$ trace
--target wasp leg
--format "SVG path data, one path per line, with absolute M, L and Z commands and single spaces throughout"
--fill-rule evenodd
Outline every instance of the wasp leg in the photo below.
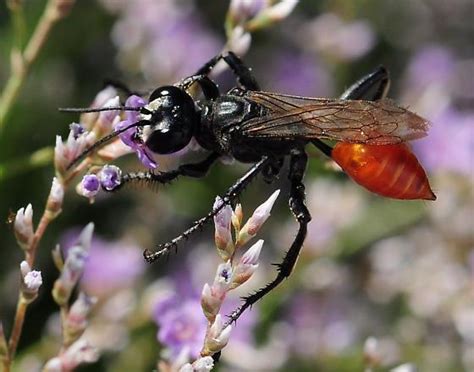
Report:
M 261 90 L 255 78 L 252 73 L 251 68 L 245 65 L 243 61 L 235 54 L 229 50 L 228 54 L 223 57 L 225 61 L 229 66 L 237 77 L 238 83 L 243 87 L 248 90 L 256 91 Z
M 340 99 L 363 100 L 361 99 L 375 101 L 386 97 L 390 84 L 390 79 L 388 70 L 384 66 L 380 66 L 372 72 L 363 77 L 350 86 L 340 97 Z
M 278 178 L 279 174 L 284 163 L 284 158 L 282 157 L 283 158 L 278 158 L 268 164 L 262 171 L 262 175 L 265 182 L 269 184 L 273 182 L 274 180 Z
M 172 249 L 177 249 L 178 245 L 182 240 L 187 239 L 192 234 L 200 229 L 216 215 L 227 205 L 228 205 L 237 198 L 238 198 L 251 181 L 255 178 L 270 161 L 268 157 L 263 157 L 259 162 L 255 164 L 240 178 L 230 187 L 222 198 L 222 203 L 202 218 L 194 222 L 192 226 L 178 236 L 167 243 L 161 244 L 157 247 L 157 251 L 153 252 L 149 250 L 144 250 L 144 256 L 147 261 L 151 263 L 163 255 L 168 253 Z
M 295 265 L 307 233 L 307 224 L 311 221 L 311 216 L 305 204 L 305 187 L 302 181 L 306 169 L 307 161 L 307 155 L 303 150 L 299 150 L 292 155 L 290 162 L 289 179 L 291 183 L 289 202 L 290 209 L 299 224 L 299 228 L 296 236 L 291 246 L 287 252 L 281 264 L 276 265 L 278 269 L 278 273 L 275 279 L 264 287 L 252 294 L 244 298 L 244 303 L 230 314 L 227 325 L 237 320 L 247 308 L 251 306 L 280 284 L 286 278 L 291 274 Z
M 220 54 L 214 57 L 203 66 L 197 71 L 196 75 L 208 75 L 217 63 L 222 59 L 226 62 L 233 72 L 237 77 L 237 81 L 242 87 L 246 89 L 255 91 L 260 89 L 259 85 L 253 75 L 250 68 L 233 52 L 230 51 L 226 54 Z
M 189 164 L 183 164 L 176 169 L 168 172 L 161 172 L 157 173 L 149 172 L 133 172 L 127 173 L 121 176 L 121 183 L 111 191 L 115 191 L 122 187 L 126 184 L 136 182 L 142 182 L 150 184 L 165 184 L 170 182 L 181 176 L 185 176 L 195 178 L 202 178 L 207 174 L 210 168 L 220 156 L 218 152 L 213 152 L 201 162 Z

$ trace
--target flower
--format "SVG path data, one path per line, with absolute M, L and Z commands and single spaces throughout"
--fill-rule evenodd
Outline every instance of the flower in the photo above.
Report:
M 99 192 L 100 188 L 100 182 L 98 177 L 94 174 L 88 174 L 83 177 L 83 178 L 81 182 L 78 187 L 78 193 L 88 198 L 92 198 Z
M 83 125 L 79 123 L 71 123 L 69 127 L 71 132 L 72 132 L 75 139 L 76 139 L 82 134 L 85 132 L 85 129 Z
M 187 363 L 180 368 L 179 372 L 206 372 L 211 371 L 214 366 L 214 362 L 212 357 L 208 356 L 204 357 L 202 357 L 198 359 L 191 364 Z
M 56 217 L 61 211 L 62 206 L 64 197 L 65 189 L 64 191 L 64 186 L 61 181 L 61 180 L 54 176 L 52 183 L 51 189 L 47 201 L 46 206 L 46 210 L 49 214 L 50 218 Z
M 258 267 L 258 260 L 264 241 L 259 239 L 252 247 L 250 247 L 247 251 L 241 258 L 239 262 L 235 267 L 233 271 L 231 288 L 233 289 L 236 288 L 247 281 L 252 275 Z
M 118 187 L 121 183 L 121 170 L 117 166 L 111 165 L 105 165 L 101 170 L 98 177 L 101 185 L 105 190 L 109 191 L 113 190 Z
M 88 324 L 88 320 L 87 318 L 92 308 L 97 302 L 97 298 L 88 296 L 84 292 L 80 292 L 78 297 L 69 310 L 65 321 L 63 325 L 64 331 L 64 341 L 65 345 L 70 345 L 78 339 L 82 335 L 86 328 Z
M 157 335 L 158 341 L 168 348 L 171 354 L 171 359 L 176 358 L 182 349 L 188 349 L 188 358 L 197 358 L 202 347 L 204 336 L 206 332 L 207 322 L 201 311 L 199 301 L 191 299 L 183 299 L 179 300 L 174 294 L 161 300 L 156 304 L 154 314 L 154 320 L 160 327 Z
M 326 66 L 318 58 L 307 53 L 287 52 L 279 52 L 275 57 L 268 71 L 267 79 L 269 83 L 267 90 L 291 94 L 295 94 L 300 96 L 321 97 L 325 97 L 332 96 L 334 91 L 334 82 Z
M 140 247 L 126 242 L 109 242 L 96 237 L 92 240 L 89 258 L 85 266 L 83 275 L 81 279 L 81 287 L 88 293 L 98 296 L 103 296 L 111 293 L 123 288 L 131 288 L 146 268 L 143 260 Z
M 202 354 L 203 355 L 215 354 L 224 348 L 227 344 L 229 340 L 232 327 L 233 326 L 229 325 L 224 328 L 224 323 L 220 314 L 217 314 L 214 321 L 209 329 L 205 339 Z
M 215 232 L 215 244 L 217 249 L 223 260 L 228 260 L 232 255 L 234 251 L 234 246 L 232 238 L 231 223 L 233 211 L 230 205 L 226 205 L 214 216 Z M 222 206 L 223 200 L 218 196 L 215 200 L 213 208 L 215 210 Z
M 233 270 L 230 261 L 219 265 L 212 286 L 208 286 L 207 282 L 204 286 L 201 297 L 201 304 L 206 318 L 210 321 L 214 321 L 216 315 L 219 311 L 232 282 Z
M 419 157 L 421 162 L 426 169 L 432 171 L 449 171 L 458 173 L 467 176 L 471 176 L 474 168 L 474 162 L 473 158 L 474 148 L 474 111 L 468 112 L 463 112 L 449 106 L 432 119 L 433 125 L 427 137 L 417 141 L 413 144 L 415 152 Z M 449 132 L 449 137 L 445 134 Z
M 348 22 L 341 19 L 337 14 L 331 13 L 326 13 L 321 15 L 303 27 L 303 30 L 297 34 L 302 36 L 299 41 L 302 46 L 306 49 L 310 48 L 318 52 L 343 61 L 350 61 L 360 58 L 369 52 L 375 44 L 376 38 L 371 26 L 369 23 L 363 20 L 357 20 Z
M 119 135 L 122 142 L 136 152 L 139 159 L 147 168 L 156 168 L 157 166 L 156 162 L 154 161 L 152 152 L 147 148 L 145 144 L 141 139 L 138 127 L 132 127 Z M 129 127 L 138 121 L 138 111 L 127 111 L 126 116 L 126 120 L 118 122 L 115 126 L 114 130 L 117 131 Z M 133 107 L 142 107 L 147 103 L 144 99 L 135 95 L 131 95 L 126 101 L 126 106 Z
M 29 302 L 33 301 L 37 297 L 39 289 L 43 282 L 42 280 L 42 276 L 40 271 L 32 270 L 28 263 L 26 261 L 22 261 L 20 265 L 20 269 L 22 277 L 21 294 L 22 292 L 23 299 Z
M 81 364 L 86 363 L 91 363 L 97 361 L 99 357 L 97 350 L 89 344 L 86 340 L 80 339 L 73 344 L 67 349 L 57 357 L 50 359 L 46 364 L 43 369 L 43 371 L 48 372 L 64 372 L 73 370 Z
M 78 243 L 67 251 L 67 256 L 61 271 L 60 276 L 54 283 L 53 292 L 53 297 L 58 304 L 62 306 L 67 303 L 74 287 L 77 283 L 84 270 L 85 263 L 87 259 L 90 247 L 94 225 L 90 222 L 81 232 Z
M 178 2 L 171 0 L 137 0 L 133 2 L 125 1 L 121 2 L 106 0 L 101 1 L 111 12 L 119 13 L 112 32 L 112 38 L 119 51 L 119 63 L 129 71 L 136 71 L 144 74 L 147 81 L 152 83 L 177 81 L 195 71 L 212 56 L 218 52 L 222 43 L 205 25 L 200 18 L 198 10 L 194 7 L 192 2 Z
M 33 212 L 31 203 L 25 208 L 20 208 L 17 212 L 15 216 L 14 227 L 15 236 L 17 241 L 21 248 L 25 250 L 29 248 L 31 244 L 34 234 L 33 226 L 32 217 Z
M 143 272 L 145 268 L 145 264 L 143 260 L 140 247 L 125 241 L 107 241 L 96 236 L 94 236 L 90 243 L 89 255 L 85 265 L 83 274 L 81 278 L 81 287 L 87 293 L 101 298 L 121 289 L 130 288 Z M 71 229 L 64 234 L 61 239 L 61 245 L 66 246 L 71 246 L 77 239 L 78 233 L 76 229 Z
M 270 215 L 271 210 L 281 190 L 276 190 L 265 202 L 255 209 L 254 213 L 248 220 L 239 232 L 237 239 L 236 246 L 242 246 L 247 243 L 250 239 L 254 237 L 263 225 Z
M 99 117 L 98 117 L 96 125 L 101 133 L 109 133 L 115 120 L 119 114 L 119 110 L 106 110 L 108 111 L 103 111 L 99 113 Z M 120 98 L 117 96 L 109 99 L 101 106 L 105 108 L 111 108 L 120 106 Z
M 83 151 L 94 143 L 96 139 L 96 134 L 93 132 L 89 132 L 85 131 L 80 134 L 74 125 L 69 133 L 65 142 L 64 143 L 60 135 L 56 136 L 56 142 L 54 150 L 54 163 L 57 176 L 61 178 L 65 175 L 69 166 Z

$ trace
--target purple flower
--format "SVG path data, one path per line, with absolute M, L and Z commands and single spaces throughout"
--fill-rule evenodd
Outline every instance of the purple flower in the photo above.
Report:
M 189 351 L 189 358 L 197 358 L 203 345 L 203 341 L 206 333 L 207 321 L 202 312 L 200 302 L 196 299 L 180 299 L 174 295 L 160 300 L 156 305 L 154 313 L 154 320 L 160 327 L 157 336 L 158 340 L 170 350 L 172 355 L 171 359 L 176 358 L 184 348 Z
M 120 289 L 131 287 L 135 281 L 143 272 L 145 268 L 140 248 L 132 244 L 123 242 L 111 242 L 95 237 L 92 240 L 88 259 L 85 265 L 83 274 L 81 280 L 81 285 L 87 294 L 99 296 L 103 296 Z M 71 230 L 64 235 L 62 239 L 62 246 L 68 246 L 77 239 L 77 231 Z
M 77 123 L 71 123 L 69 127 L 71 132 L 72 132 L 75 139 L 76 139 L 82 134 L 85 132 L 85 129 L 81 124 Z
M 82 287 L 90 294 L 99 295 L 109 294 L 119 289 L 131 287 L 135 281 L 143 272 L 145 268 L 140 248 L 136 246 L 122 242 L 109 242 L 95 237 L 92 242 L 89 259 L 86 264 L 81 282 Z
M 114 27 L 112 37 L 119 50 L 119 56 L 123 66 L 129 70 L 134 69 L 144 74 L 147 80 L 153 82 L 176 81 L 196 70 L 211 56 L 218 52 L 223 44 L 205 26 L 200 20 L 199 13 L 194 7 L 192 2 L 179 2 L 168 0 L 159 1 L 149 0 L 141 0 L 120 2 L 107 0 L 101 0 L 112 11 L 120 14 Z
M 333 82 L 330 75 L 325 67 L 319 62 L 317 58 L 304 54 L 296 53 L 282 53 L 276 57 L 271 69 L 270 74 L 268 79 L 269 83 L 269 90 L 273 91 L 277 91 L 289 94 L 294 94 L 306 96 L 321 96 L 319 97 L 331 96 L 333 92 Z
M 121 181 L 121 169 L 113 165 L 106 165 L 100 170 L 99 175 L 100 184 L 105 190 L 109 191 L 113 190 L 120 185 Z
M 355 341 L 359 328 L 356 321 L 350 318 L 351 312 L 347 310 L 354 306 L 358 305 L 353 299 L 350 303 L 344 296 L 348 294 L 330 294 L 318 298 L 314 295 L 308 293 L 295 296 L 291 302 L 291 307 L 288 313 L 288 317 L 292 331 L 291 340 L 288 341 L 297 353 L 309 357 L 313 357 L 319 353 L 331 351 L 340 354 L 342 350 L 351 346 Z
M 434 171 L 444 170 L 457 172 L 468 176 L 472 175 L 474 167 L 474 112 L 461 112 L 451 107 L 447 107 L 433 119 L 433 125 L 428 136 L 421 140 L 414 142 L 414 149 L 424 167 L 429 170 Z
M 154 161 L 152 152 L 146 147 L 139 134 L 139 127 L 133 127 L 118 135 L 124 144 L 128 146 L 136 152 L 139 159 L 147 168 L 156 168 L 157 166 L 156 162 Z M 136 111 L 126 111 L 126 120 L 118 122 L 115 126 L 114 130 L 121 130 L 137 122 L 139 113 Z M 133 107 L 142 107 L 147 103 L 144 99 L 135 95 L 131 95 L 126 102 L 126 106 Z
M 88 258 L 92 237 L 94 227 L 93 223 L 89 223 L 75 240 L 75 245 L 66 249 L 66 259 L 62 268 L 59 278 L 55 281 L 53 291 L 53 297 L 59 305 L 64 306 L 68 301 L 73 290 L 84 271 L 84 268 Z
M 98 192 L 100 189 L 100 183 L 98 178 L 97 175 L 93 174 L 88 174 L 83 177 L 80 187 L 80 193 L 86 197 L 90 198 L 95 196 Z
M 301 33 L 302 37 L 300 42 L 306 49 L 309 47 L 316 51 L 337 59 L 344 61 L 348 61 L 355 60 L 363 56 L 371 50 L 377 40 L 370 24 L 363 20 L 355 20 L 347 23 L 336 14 L 330 13 L 325 13 L 318 17 L 306 26 L 304 28 Z
M 153 311 L 153 318 L 159 327 L 167 328 L 162 334 L 159 330 L 158 340 L 173 351 L 172 359 L 182 350 L 189 347 L 196 355 L 202 348 L 208 322 L 203 313 L 200 301 L 201 292 L 204 281 L 209 279 L 209 273 L 215 271 L 215 253 L 208 250 L 197 252 L 189 257 L 189 263 L 180 269 L 174 270 L 171 286 L 158 297 L 155 303 Z M 251 344 L 254 340 L 252 332 L 258 317 L 258 307 L 254 306 L 252 311 L 247 311 L 239 318 L 238 325 L 232 331 L 232 336 L 229 341 L 229 345 Z M 233 297 L 237 294 L 232 291 L 222 305 L 220 313 L 224 315 L 230 314 L 240 303 L 240 299 Z M 192 337 L 186 338 L 180 333 L 181 339 L 172 333 L 185 325 L 187 329 L 194 328 L 199 330 L 198 345 L 196 339 Z M 168 323 L 177 320 L 181 323 L 181 327 L 175 327 Z M 198 314 L 193 314 L 190 310 L 194 311 Z M 199 262 L 194 261 L 199 257 Z M 184 317 L 190 317 L 186 321 Z M 190 356 L 194 355 L 190 351 Z
M 443 47 L 435 45 L 427 46 L 420 50 L 413 58 L 408 69 L 407 78 L 407 89 L 417 88 L 417 90 L 422 89 L 426 89 L 427 86 L 436 83 L 440 83 L 445 84 L 451 79 L 455 68 L 455 59 L 450 51 Z

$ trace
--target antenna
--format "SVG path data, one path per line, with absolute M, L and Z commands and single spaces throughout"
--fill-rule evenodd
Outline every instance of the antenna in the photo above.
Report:
M 113 107 L 91 108 L 59 108 L 57 109 L 61 112 L 70 113 L 89 113 L 107 111 L 117 110 L 126 111 L 139 111 L 143 108 L 137 107 L 120 106 L 118 107 Z
M 107 143 L 112 139 L 125 132 L 131 128 L 138 127 L 146 125 L 149 122 L 145 120 L 141 120 L 121 129 L 117 130 L 95 142 L 93 145 L 85 150 L 68 165 L 66 169 L 67 171 L 87 157 L 89 154 L 98 148 L 101 147 Z

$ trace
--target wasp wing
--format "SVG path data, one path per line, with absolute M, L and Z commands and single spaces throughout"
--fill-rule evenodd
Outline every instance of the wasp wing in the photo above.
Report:
M 392 144 L 415 139 L 425 136 L 429 127 L 429 122 L 412 112 L 396 105 L 393 101 L 387 99 L 376 101 L 325 99 L 301 97 L 264 92 L 248 91 L 245 96 L 249 100 L 254 102 L 266 109 L 265 115 L 248 120 L 241 125 L 242 135 L 249 137 L 260 138 L 315 139 L 314 138 L 373 144 Z

